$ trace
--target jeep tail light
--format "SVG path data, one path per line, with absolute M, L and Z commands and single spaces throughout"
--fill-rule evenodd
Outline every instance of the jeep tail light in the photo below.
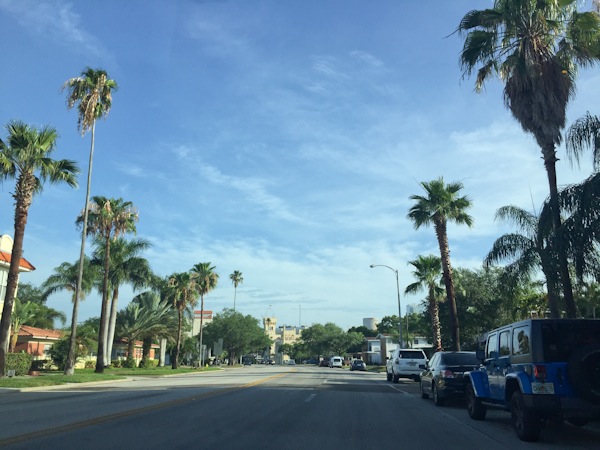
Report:
M 534 365 L 533 368 L 533 374 L 536 379 L 541 379 L 539 380 L 545 381 L 545 380 L 547 376 L 546 366 L 542 365 Z
M 447 378 L 454 378 L 454 374 L 453 371 L 449 370 L 442 370 L 441 373 L 442 377 Z

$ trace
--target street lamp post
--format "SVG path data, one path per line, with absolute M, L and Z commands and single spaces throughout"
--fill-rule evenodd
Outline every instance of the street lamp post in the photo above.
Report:
M 402 327 L 401 304 L 400 295 L 398 270 L 386 265 L 379 265 L 371 264 L 370 266 L 371 268 L 380 267 L 385 267 L 389 269 L 394 272 L 396 277 L 397 293 L 398 308 L 399 316 L 399 339 L 400 347 L 403 347 Z M 408 330 L 407 332 L 407 339 L 408 337 Z

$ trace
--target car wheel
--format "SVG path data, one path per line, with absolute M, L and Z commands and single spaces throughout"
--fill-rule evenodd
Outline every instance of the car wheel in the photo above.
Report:
M 573 388 L 577 393 L 581 397 L 596 404 L 600 404 L 600 379 L 596 376 L 600 370 L 600 345 L 591 345 L 582 348 L 572 354 L 568 361 L 567 372 L 567 376 Z
M 392 381 L 392 379 L 393 375 L 391 373 L 387 372 L 386 371 L 386 375 L 387 381 Z
M 475 392 L 472 385 L 468 384 L 465 391 L 466 397 L 467 411 L 472 420 L 484 420 L 486 415 L 487 409 L 485 405 L 483 405 L 480 398 L 476 397 Z
M 445 399 L 441 397 L 440 398 L 439 392 L 434 383 L 432 386 L 432 391 L 434 402 L 436 406 L 443 406 L 445 402 Z
M 393 378 L 392 379 L 393 383 L 396 383 L 396 385 L 399 381 L 400 376 L 399 375 L 393 374 Z
M 589 421 L 585 418 L 579 417 L 575 417 L 567 420 L 569 423 L 577 427 L 581 427 L 586 425 L 588 422 Z
M 542 429 L 542 422 L 540 416 L 534 412 L 526 409 L 521 392 L 518 390 L 512 394 L 510 405 L 512 425 L 519 439 L 529 442 L 533 442 L 538 440 Z
M 420 388 L 421 398 L 423 399 L 427 399 L 429 398 L 429 394 L 428 394 L 424 391 L 423 384 L 424 383 L 420 383 Z

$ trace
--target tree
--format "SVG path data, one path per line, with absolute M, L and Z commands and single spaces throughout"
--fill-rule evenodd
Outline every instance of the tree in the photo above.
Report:
M 87 214 L 87 233 L 104 241 L 104 259 L 100 324 L 98 343 L 98 355 L 95 372 L 102 374 L 107 363 L 105 352 L 105 344 L 108 327 L 108 299 L 110 262 L 111 258 L 110 253 L 111 242 L 123 234 L 136 231 L 135 224 L 139 218 L 131 202 L 127 202 L 122 199 L 111 199 L 100 196 L 94 196 L 88 208 L 77 218 L 77 224 L 81 225 Z
M 592 116 L 589 112 L 584 116 L 576 120 L 569 128 L 567 132 L 565 141 L 566 145 L 567 154 L 572 162 L 578 163 L 581 155 L 585 149 L 590 148 L 592 152 L 594 169 L 600 168 L 600 119 L 596 116 Z
M 171 275 L 168 282 L 168 298 L 178 313 L 178 319 L 177 334 L 175 350 L 172 360 L 172 369 L 177 369 L 179 363 L 178 358 L 182 340 L 182 333 L 184 321 L 184 312 L 190 308 L 194 307 L 197 301 L 198 293 L 196 281 L 188 271 Z
M 233 308 L 235 312 L 236 306 L 236 298 L 237 288 L 239 284 L 243 283 L 243 279 L 242 272 L 236 270 L 231 274 L 229 276 L 234 286 L 234 306 Z
M 11 327 L 12 337 L 10 342 L 9 351 L 13 353 L 18 339 L 18 334 L 21 328 L 21 326 L 30 323 L 37 313 L 38 315 L 39 305 L 31 302 L 22 302 L 17 298 L 14 299 L 14 310 L 11 319 Z
M 47 126 L 39 130 L 20 121 L 12 121 L 7 125 L 8 137 L 5 141 L 0 140 L 0 176 L 4 179 L 16 179 L 15 191 L 12 195 L 15 201 L 14 222 L 14 234 L 13 245 L 0 326 L 0 377 L 4 377 L 9 340 L 9 332 L 11 317 L 18 281 L 20 264 L 23 253 L 24 236 L 29 212 L 34 196 L 42 191 L 44 182 L 56 183 L 63 182 L 72 187 L 76 187 L 78 170 L 76 163 L 70 160 L 55 160 L 50 157 L 56 147 L 57 133 L 55 129 Z
M 460 58 L 465 76 L 473 74 L 477 66 L 476 90 L 481 91 L 486 81 L 496 74 L 504 81 L 504 103 L 524 130 L 534 136 L 541 149 L 549 185 L 551 214 L 554 229 L 558 230 L 561 226 L 556 170 L 556 148 L 562 140 L 561 132 L 565 125 L 567 104 L 574 95 L 577 65 L 590 66 L 600 60 L 600 19 L 596 12 L 578 12 L 576 0 L 495 0 L 493 9 L 471 11 L 462 18 L 457 31 L 467 34 Z M 576 313 L 566 254 L 560 253 L 560 272 L 568 317 L 575 317 Z
M 352 332 L 361 333 L 366 337 L 374 337 L 378 334 L 377 330 L 372 330 L 368 328 L 365 326 L 353 326 L 347 330 L 348 333 Z
M 430 182 L 422 182 L 421 184 L 427 195 L 413 195 L 409 197 L 416 202 L 410 209 L 407 217 L 412 220 L 416 230 L 424 225 L 433 224 L 440 252 L 445 286 L 451 314 L 452 345 L 454 350 L 460 351 L 460 336 L 459 325 L 450 258 L 450 253 L 447 234 L 447 222 L 452 221 L 458 224 L 464 224 L 471 227 L 473 222 L 472 217 L 465 211 L 471 207 L 471 200 L 465 196 L 458 196 L 459 191 L 463 188 L 462 183 L 456 182 L 445 184 L 443 178 L 441 177 Z
M 29 283 L 19 283 L 18 295 L 20 300 L 24 302 L 29 302 L 34 303 L 37 307 L 36 315 L 27 322 L 29 326 L 46 329 L 51 329 L 55 328 L 55 322 L 58 321 L 64 326 L 66 319 L 65 313 L 49 307 L 46 304 L 46 298 L 42 289 Z
M 65 290 L 71 293 L 71 299 L 74 303 L 77 290 L 78 272 L 79 262 L 72 263 L 64 262 L 54 269 L 54 272 L 42 283 L 41 287 L 44 299 L 55 293 Z M 84 270 L 79 293 L 80 297 L 79 300 L 84 300 L 85 296 L 89 294 L 100 276 L 96 266 L 91 265 L 90 258 L 84 257 Z
M 516 206 L 504 206 L 496 211 L 496 219 L 504 220 L 516 223 L 523 233 L 509 233 L 497 238 L 484 260 L 484 264 L 488 266 L 509 259 L 514 260 L 504 268 L 505 277 L 514 282 L 528 280 L 535 274 L 537 270 L 541 269 L 545 277 L 548 290 L 548 304 L 552 317 L 560 317 L 557 273 L 554 269 L 556 258 L 549 243 L 549 235 L 551 231 L 551 224 L 543 221 L 538 217 Z
M 377 329 L 379 333 L 391 335 L 393 339 L 398 336 L 398 332 L 400 323 L 400 318 L 396 315 L 392 315 L 390 316 L 384 316 L 381 320 L 377 325 Z
M 130 283 L 134 290 L 137 290 L 148 286 L 148 283 L 152 276 L 152 272 L 149 263 L 146 259 L 139 256 L 141 252 L 147 249 L 151 246 L 150 242 L 142 239 L 134 239 L 129 241 L 119 236 L 111 243 L 110 250 L 109 288 L 112 292 L 110 304 L 110 312 L 108 316 L 108 328 L 105 338 L 104 349 L 105 347 L 105 361 L 110 361 L 115 331 L 117 309 L 119 294 L 119 289 L 122 284 Z M 92 263 L 98 265 L 102 266 L 104 262 L 105 248 L 105 242 L 101 240 L 96 240 L 96 249 Z
M 417 281 L 408 285 L 405 289 L 405 294 L 416 293 L 426 289 L 427 293 L 427 301 L 433 339 L 436 351 L 443 351 L 441 336 L 441 328 L 439 318 L 438 298 L 443 294 L 443 289 L 441 285 L 442 276 L 441 261 L 439 257 L 432 255 L 425 256 L 419 255 L 417 259 L 409 262 L 414 268 L 413 275 Z
M 200 367 L 203 367 L 203 327 L 204 305 L 204 297 L 217 286 L 219 275 L 214 271 L 215 267 L 209 262 L 195 264 L 191 271 L 192 276 L 195 282 L 197 291 L 200 296 L 201 302 L 200 325 L 199 337 L 200 357 Z
M 317 324 L 311 326 L 304 329 L 301 336 L 300 342 L 306 346 L 307 353 L 313 355 L 343 355 L 350 348 L 361 342 L 365 337 L 360 333 L 352 332 L 348 333 L 343 331 L 340 327 L 332 323 L 326 323 L 325 325 Z
M 86 132 L 91 130 L 91 142 L 89 155 L 88 172 L 85 198 L 82 235 L 79 261 L 78 278 L 74 297 L 69 350 L 69 354 L 65 363 L 64 375 L 73 375 L 74 371 L 78 307 L 83 276 L 85 253 L 85 241 L 87 237 L 88 213 L 88 205 L 90 198 L 92 168 L 95 140 L 95 128 L 97 119 L 107 117 L 112 105 L 112 92 L 118 88 L 116 81 L 109 78 L 107 72 L 102 69 L 92 69 L 88 67 L 82 72 L 80 77 L 71 78 L 64 83 L 62 91 L 67 90 L 67 108 L 70 109 L 77 105 L 78 115 L 78 129 L 83 137 Z

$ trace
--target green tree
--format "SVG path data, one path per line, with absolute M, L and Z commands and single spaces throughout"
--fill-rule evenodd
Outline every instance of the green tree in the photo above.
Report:
M 39 130 L 20 121 L 11 121 L 7 126 L 8 136 L 7 140 L 0 140 L 0 177 L 4 179 L 16 179 L 15 189 L 12 195 L 15 201 L 14 220 L 14 235 L 12 252 L 0 325 L 0 377 L 4 376 L 6 365 L 6 357 L 10 336 L 9 332 L 14 301 L 18 283 L 19 267 L 23 253 L 24 236 L 29 212 L 34 196 L 42 191 L 44 182 L 56 183 L 63 182 L 72 187 L 76 187 L 78 170 L 76 162 L 68 160 L 55 160 L 51 158 L 56 146 L 57 134 L 56 130 L 48 126 Z
M 471 200 L 467 197 L 458 195 L 463 186 L 461 182 L 454 182 L 446 185 L 442 177 L 430 182 L 422 182 L 421 184 L 427 196 L 413 195 L 409 198 L 415 201 L 407 216 L 413 223 L 416 230 L 424 225 L 433 224 L 440 252 L 445 286 L 451 313 L 452 346 L 454 350 L 460 350 L 460 337 L 459 322 L 450 259 L 450 252 L 447 233 L 447 222 L 452 221 L 458 224 L 464 224 L 471 227 L 474 219 L 465 211 L 471 207 Z
M 76 289 L 77 285 L 79 262 L 72 263 L 64 262 L 54 269 L 54 272 L 42 283 L 41 288 L 43 291 L 43 296 L 46 300 L 50 295 L 63 291 L 68 291 L 71 295 L 71 300 L 75 302 Z M 79 290 L 80 300 L 84 300 L 85 296 L 89 294 L 94 286 L 97 282 L 100 276 L 97 266 L 92 266 L 89 258 L 84 257 L 84 270 L 81 285 L 81 289 Z
M 98 356 L 95 371 L 97 373 L 103 373 L 104 369 L 108 362 L 105 343 L 108 330 L 109 306 L 108 298 L 111 254 L 110 253 L 111 243 L 120 236 L 129 232 L 135 232 L 138 215 L 131 202 L 127 202 L 120 198 L 114 199 L 94 195 L 87 210 L 87 233 L 104 242 L 104 251 L 102 293 L 102 297 L 99 334 L 98 339 Z M 86 215 L 84 211 L 77 219 L 77 224 L 82 225 Z
M 418 259 L 408 262 L 414 267 L 413 274 L 417 281 L 408 285 L 405 289 L 405 294 L 420 292 L 424 290 L 427 292 L 427 299 L 428 311 L 430 316 L 433 341 L 436 351 L 443 351 L 441 336 L 441 327 L 439 319 L 439 311 L 438 300 L 444 292 L 441 286 L 441 280 L 443 279 L 441 265 L 441 259 L 433 255 L 424 256 L 420 255 L 416 258 Z
M 55 328 L 55 324 L 58 320 L 64 327 L 66 320 L 66 314 L 46 305 L 46 298 L 43 289 L 34 286 L 30 283 L 20 283 L 19 286 L 18 293 L 19 299 L 25 302 L 31 302 L 37 305 L 37 311 L 34 317 L 29 321 L 28 325 L 39 328 L 46 329 L 51 329 Z
M 62 87 L 62 91 L 67 90 L 67 108 L 70 109 L 76 106 L 78 113 L 78 129 L 83 138 L 86 132 L 91 131 L 91 140 L 89 156 L 85 201 L 83 211 L 83 222 L 78 273 L 78 280 L 76 284 L 76 291 L 74 297 L 69 350 L 69 354 L 65 363 L 64 375 L 73 375 L 74 371 L 77 327 L 78 309 L 84 269 L 85 249 L 85 242 L 87 237 L 88 215 L 88 206 L 90 199 L 90 194 L 93 158 L 95 142 L 95 130 L 97 118 L 106 118 L 112 106 L 112 92 L 118 88 L 116 81 L 110 78 L 104 69 L 92 69 L 88 67 L 79 76 L 67 80 Z
M 390 316 L 384 316 L 381 320 L 377 325 L 377 330 L 378 328 L 379 333 L 391 335 L 393 339 L 397 341 L 399 336 L 398 333 L 400 322 L 400 318 L 396 315 L 392 315 Z
M 486 81 L 497 74 L 504 82 L 504 103 L 525 131 L 533 135 L 541 149 L 548 180 L 550 193 L 550 205 L 554 230 L 559 230 L 561 226 L 556 170 L 556 148 L 562 140 L 561 133 L 566 121 L 566 108 L 575 91 L 575 79 L 578 65 L 586 67 L 596 63 L 600 58 L 600 19 L 596 12 L 578 12 L 576 0 L 495 0 L 494 8 L 466 13 L 457 29 L 466 35 L 460 61 L 466 76 L 472 74 L 477 67 L 476 90 L 481 91 Z M 560 252 L 560 273 L 568 317 L 575 317 L 576 313 L 566 254 Z
M 28 302 L 22 302 L 15 296 L 13 313 L 11 317 L 11 328 L 12 336 L 9 348 L 9 352 L 14 352 L 17 343 L 18 335 L 22 325 L 28 325 L 38 313 L 39 305 L 35 303 L 27 301 Z
M 236 298 L 237 288 L 239 284 L 243 283 L 243 279 L 242 272 L 236 270 L 231 274 L 229 276 L 234 286 L 234 304 L 233 308 L 235 312 L 236 306 Z
M 204 305 L 204 297 L 217 286 L 219 276 L 215 271 L 215 267 L 209 262 L 195 264 L 191 270 L 192 276 L 195 282 L 196 288 L 201 300 L 200 330 L 199 333 L 200 361 L 200 367 L 203 367 L 203 327 Z
M 207 344 L 212 345 L 223 338 L 223 346 L 228 352 L 230 366 L 240 356 L 248 353 L 261 350 L 271 345 L 271 341 L 259 324 L 258 320 L 250 315 L 244 315 L 231 309 L 226 308 L 220 313 L 216 314 L 213 318 L 212 322 L 206 325 L 205 335 Z
M 305 344 L 309 354 L 319 356 L 342 355 L 348 351 L 348 349 L 360 343 L 364 340 L 364 336 L 360 333 L 352 332 L 348 333 L 333 323 L 327 323 L 324 325 L 320 324 L 316 324 L 306 328 L 302 332 L 301 339 L 301 343 Z
M 150 242 L 142 239 L 127 240 L 119 236 L 111 243 L 110 250 L 109 289 L 111 291 L 110 312 L 108 316 L 108 330 L 105 337 L 105 360 L 110 361 L 115 332 L 117 309 L 119 294 L 119 289 L 122 284 L 128 283 L 136 290 L 147 287 L 153 275 L 148 261 L 139 255 L 151 246 Z M 104 262 L 105 248 L 105 241 L 97 239 L 93 262 L 91 263 L 102 266 Z
M 365 326 L 353 326 L 346 331 L 349 333 L 351 332 L 362 333 L 363 336 L 368 337 L 373 337 L 377 336 L 378 332 L 377 330 L 372 330 L 368 328 Z
M 587 149 L 592 149 L 593 164 L 596 171 L 600 168 L 600 120 L 597 116 L 593 116 L 588 112 L 586 115 L 578 119 L 571 125 L 567 131 L 565 139 L 567 154 L 571 162 L 578 164 L 582 153 Z
M 184 317 L 185 311 L 193 308 L 197 304 L 198 293 L 196 281 L 189 272 L 183 272 L 170 275 L 168 283 L 168 298 L 178 313 L 178 322 L 176 343 L 172 360 L 172 369 L 177 369 L 179 364 L 179 353 L 181 348 L 182 338 L 182 332 L 184 325 Z

